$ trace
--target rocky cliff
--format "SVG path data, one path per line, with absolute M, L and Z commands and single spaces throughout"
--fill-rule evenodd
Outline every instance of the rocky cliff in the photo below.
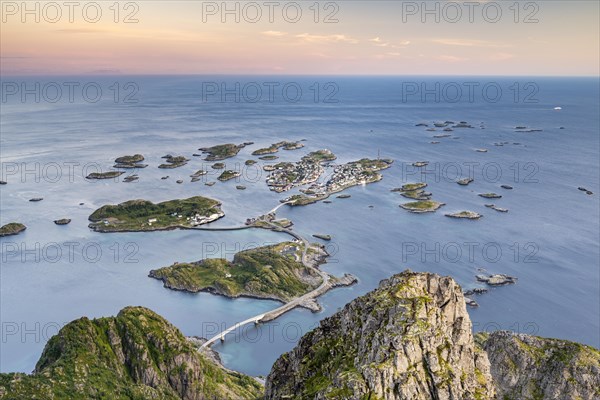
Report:
M 262 395 L 262 387 L 252 378 L 228 371 L 210 361 L 185 339 L 179 330 L 155 313 L 142 307 L 126 307 L 115 317 L 95 319 L 82 318 L 66 325 L 47 344 L 31 376 L 18 373 L 0 374 L 0 399 L 9 399 L 179 399 L 194 400 L 209 399 L 256 399 Z
M 487 356 L 474 343 L 471 323 L 467 313 L 461 289 L 451 278 L 428 274 L 406 272 L 383 281 L 378 289 L 349 303 L 343 310 L 323 321 L 319 327 L 303 337 L 297 348 L 277 359 L 267 380 L 266 398 L 271 399 L 463 399 L 490 399 L 494 394 Z
M 407 271 L 381 282 L 379 288 L 351 302 L 341 311 L 321 322 L 320 326 L 303 337 L 296 348 L 276 361 L 266 381 L 266 399 L 409 399 L 413 400 L 446 399 L 460 400 L 475 399 L 529 400 L 555 399 L 566 400 L 600 400 L 600 352 L 591 347 L 561 340 L 542 338 L 503 332 L 473 336 L 461 289 L 451 278 L 432 274 Z
M 491 372 L 499 399 L 505 400 L 546 399 L 569 400 L 600 399 L 600 351 L 591 347 L 563 340 L 543 338 L 503 331 L 488 334 L 477 334 L 476 339 L 488 355 L 491 366 Z

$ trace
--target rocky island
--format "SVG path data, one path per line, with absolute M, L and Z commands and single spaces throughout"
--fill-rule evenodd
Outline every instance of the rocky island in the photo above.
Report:
M 226 170 L 221 173 L 221 174 L 217 179 L 220 181 L 224 182 L 229 180 L 234 179 L 242 175 L 241 174 L 241 173 L 236 171 L 230 170 Z
M 117 168 L 129 169 L 136 168 L 145 168 L 149 165 L 140 163 L 145 160 L 144 156 L 140 154 L 136 154 L 131 156 L 129 155 L 118 157 L 115 161 L 115 165 L 112 167 Z
M 192 263 L 177 263 L 170 266 L 150 271 L 149 276 L 163 281 L 165 287 L 170 289 L 197 292 L 205 291 L 233 298 L 242 296 L 256 298 L 277 300 L 283 302 L 287 302 L 315 289 L 323 283 L 323 279 L 315 267 L 319 264 L 324 262 L 327 254 L 321 246 L 313 245 L 307 250 L 307 254 L 310 258 L 312 266 L 303 265 L 302 260 L 304 249 L 302 244 L 294 242 L 283 242 L 275 245 L 259 247 L 254 249 L 242 251 L 236 254 L 231 262 L 225 259 L 206 259 Z
M 459 211 L 461 212 L 451 213 L 446 214 L 444 215 L 451 218 L 462 219 L 469 219 L 474 220 L 479 219 L 483 216 L 482 215 L 476 212 L 470 211 Z
M 156 204 L 146 200 L 132 200 L 116 205 L 105 205 L 93 212 L 88 219 L 92 222 L 88 227 L 99 232 L 122 232 L 167 230 L 179 228 L 190 228 L 214 221 L 224 216 L 220 208 L 221 203 L 216 200 L 199 196 L 186 199 L 165 201 Z
M 94 180 L 111 179 L 118 177 L 126 172 L 122 171 L 109 171 L 107 172 L 95 172 L 91 173 L 86 176 L 86 179 Z
M 2 237 L 16 235 L 26 230 L 26 226 L 20 223 L 14 222 L 3 225 L 3 226 L 0 227 L 0 237 Z
M 205 161 L 220 161 L 229 158 L 233 157 L 238 154 L 240 150 L 248 144 L 245 143 L 238 145 L 233 144 L 229 143 L 230 144 L 215 145 L 217 146 L 199 148 L 199 150 L 206 154 Z
M 285 150 L 297 150 L 305 146 L 300 142 L 294 142 L 282 141 L 277 143 L 272 144 L 270 147 L 264 148 L 259 149 L 252 152 L 252 155 L 263 155 L 276 153 L 281 147 Z
M 441 207 L 445 205 L 445 203 L 438 202 L 430 200 L 420 200 L 420 201 L 405 203 L 400 205 L 400 207 L 412 213 L 428 213 L 437 211 Z
M 183 156 L 174 156 L 169 154 L 162 157 L 164 160 L 165 158 L 166 163 L 161 164 L 157 167 L 159 168 L 164 169 L 172 169 L 180 167 L 186 165 L 189 160 Z

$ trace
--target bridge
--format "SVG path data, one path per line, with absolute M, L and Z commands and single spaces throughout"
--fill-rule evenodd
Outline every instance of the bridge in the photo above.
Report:
M 207 347 L 219 340 L 225 341 L 226 335 L 247 324 L 252 323 L 257 324 L 274 320 L 283 314 L 305 303 L 310 302 L 333 287 L 330 281 L 330 275 L 313 266 L 307 259 L 307 255 L 310 244 L 308 240 L 290 229 L 281 227 L 269 221 L 264 221 L 270 226 L 273 231 L 286 233 L 304 244 L 301 257 L 301 261 L 303 265 L 314 270 L 321 276 L 322 280 L 321 285 L 312 291 L 294 299 L 283 305 L 270 311 L 254 316 L 243 321 L 239 322 L 203 343 L 201 347 Z M 195 227 L 191 229 L 210 231 L 223 231 L 256 228 L 254 225 L 241 225 L 243 226 L 220 227 Z M 285 202 L 278 205 L 266 214 L 275 214 L 278 209 L 283 206 L 291 202 Z
M 303 237 L 287 228 L 283 228 L 272 223 L 268 222 L 272 229 L 278 232 L 286 233 L 303 243 L 303 249 L 301 257 L 301 261 L 303 265 L 309 268 L 313 268 L 322 277 L 322 282 L 320 286 L 312 291 L 294 299 L 277 308 L 265 313 L 254 316 L 236 324 L 206 341 L 201 347 L 207 347 L 219 340 L 224 341 L 226 335 L 247 324 L 252 323 L 259 324 L 257 323 L 271 321 L 277 318 L 283 314 L 301 305 L 301 304 L 312 300 L 329 290 L 332 286 L 330 282 L 330 275 L 311 265 L 307 259 L 307 254 L 310 243 Z M 274 209 L 275 211 L 286 203 L 283 203 Z M 207 230 L 216 230 L 214 229 L 204 228 Z

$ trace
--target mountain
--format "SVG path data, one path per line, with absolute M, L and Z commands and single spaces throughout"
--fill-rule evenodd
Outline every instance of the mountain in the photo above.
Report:
M 432 274 L 406 271 L 381 282 L 379 288 L 351 302 L 337 313 L 321 322 L 320 326 L 304 336 L 293 350 L 281 356 L 274 364 L 266 382 L 266 399 L 409 399 L 413 400 L 448 399 L 474 400 L 483 399 L 523 400 L 554 399 L 600 399 L 600 352 L 594 348 L 570 342 L 502 332 L 478 335 L 475 341 L 461 288 L 453 279 Z
M 200 352 L 171 324 L 151 310 L 141 307 L 126 307 L 117 316 L 91 320 L 85 317 L 69 323 L 48 341 L 32 375 L 18 373 L 0 374 L 0 399 L 133 399 L 137 400 L 156 399 L 172 400 L 179 399 L 191 400 L 212 399 L 257 399 L 262 395 L 262 386 L 251 377 L 225 370 Z

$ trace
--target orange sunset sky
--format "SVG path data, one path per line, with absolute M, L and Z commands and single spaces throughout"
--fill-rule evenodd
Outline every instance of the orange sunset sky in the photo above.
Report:
M 599 75 L 599 1 L 478 2 L 471 11 L 461 2 L 344 1 L 332 2 L 299 1 L 295 2 L 271 2 L 272 9 L 263 2 L 221 2 L 144 0 L 132 2 L 122 1 L 74 2 L 79 5 L 70 11 L 62 2 L 20 2 L 2 1 L 2 20 L 0 36 L 1 71 L 3 75 L 106 74 L 340 74 L 531 75 Z M 223 7 L 227 7 L 232 13 L 226 14 Z

